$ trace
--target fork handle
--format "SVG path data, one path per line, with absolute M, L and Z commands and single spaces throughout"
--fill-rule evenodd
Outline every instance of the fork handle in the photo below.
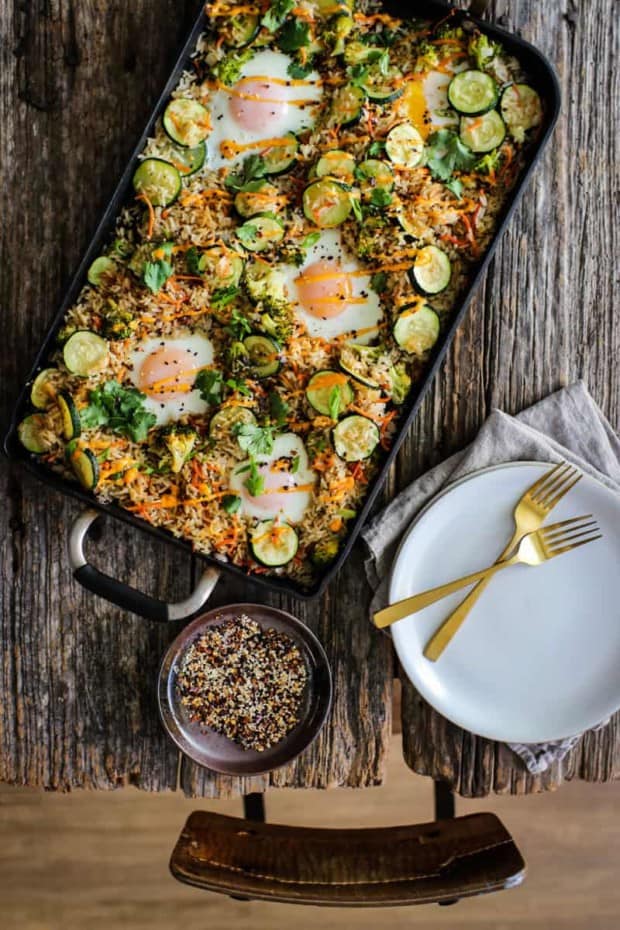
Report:
M 423 652 L 424 656 L 431 661 L 437 661 L 468 615 L 490 582 L 490 576 L 486 576 L 475 585 L 475 586 L 458 606 L 443 622 L 428 641 Z M 505 559 L 518 543 L 519 539 L 518 531 L 515 532 L 511 540 L 496 561 L 500 562 Z
M 473 583 L 489 578 L 497 572 L 518 561 L 518 557 L 505 561 L 499 562 L 483 570 L 473 573 L 451 582 L 428 590 L 419 594 L 407 598 L 387 607 L 375 614 L 373 619 L 376 627 L 383 628 L 428 606 L 456 591 Z

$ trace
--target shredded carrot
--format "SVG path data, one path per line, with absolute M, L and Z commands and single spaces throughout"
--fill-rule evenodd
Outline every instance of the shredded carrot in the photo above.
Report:
M 148 197 L 145 193 L 138 194 L 136 199 L 141 200 L 146 203 L 149 215 L 149 221 L 147 231 L 147 239 L 152 239 L 155 225 L 155 213 L 153 205 Z

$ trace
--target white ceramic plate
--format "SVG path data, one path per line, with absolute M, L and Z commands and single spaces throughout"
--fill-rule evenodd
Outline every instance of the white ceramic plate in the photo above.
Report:
M 467 588 L 391 626 L 395 647 L 404 670 L 420 694 L 444 716 L 471 732 L 500 741 L 534 743 L 564 738 L 596 725 L 620 707 L 620 498 L 595 480 L 585 475 L 545 520 L 547 524 L 580 515 L 594 514 L 602 530 L 603 538 L 538 567 L 518 566 L 507 568 L 489 583 L 469 617 L 436 663 L 423 658 L 423 648 L 434 631 L 467 594 Z M 483 470 L 447 488 L 419 515 L 402 542 L 392 570 L 390 596 L 391 603 L 487 566 L 495 560 L 513 533 L 513 507 L 525 490 L 550 466 L 539 463 L 518 462 Z

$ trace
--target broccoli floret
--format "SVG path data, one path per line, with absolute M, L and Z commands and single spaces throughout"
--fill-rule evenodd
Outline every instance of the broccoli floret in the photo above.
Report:
M 193 451 L 198 435 L 195 429 L 190 426 L 176 424 L 163 430 L 161 435 L 164 443 L 171 457 L 171 469 L 173 473 L 179 473 L 191 455 Z
M 323 567 L 334 561 L 338 554 L 339 548 L 339 538 L 336 536 L 329 536 L 317 543 L 313 548 L 310 557 L 312 564 L 316 567 Z
M 460 26 L 452 27 L 448 26 L 444 26 L 439 29 L 437 35 L 441 38 L 462 39 L 464 36 L 464 29 Z
M 495 172 L 498 168 L 502 160 L 502 154 L 500 149 L 496 148 L 479 159 L 473 166 L 473 171 L 479 174 L 484 174 L 489 175 Z
M 411 378 L 408 374 L 404 365 L 398 364 L 391 367 L 389 372 L 391 391 L 391 398 L 393 403 L 397 405 L 404 403 L 411 388 Z
M 102 335 L 109 340 L 117 340 L 126 339 L 131 336 L 132 330 L 131 324 L 133 320 L 132 314 L 128 311 L 119 308 L 115 300 L 110 299 L 107 301 L 108 307 L 104 316 L 102 328 Z
M 249 61 L 254 55 L 254 50 L 251 48 L 247 48 L 241 51 L 232 52 L 227 55 L 213 67 L 213 74 L 224 84 L 230 86 L 236 83 L 240 79 L 242 66 Z
M 323 37 L 327 43 L 331 45 L 331 51 L 333 55 L 340 55 L 344 53 L 345 49 L 345 39 L 350 34 L 354 27 L 354 19 L 348 14 L 343 14 L 335 17 L 330 24 L 330 28 L 324 33 Z
M 417 48 L 416 63 L 414 69 L 415 72 L 426 72 L 434 69 L 439 63 L 439 53 L 437 47 L 426 41 L 421 41 Z
M 485 70 L 491 63 L 501 50 L 500 44 L 491 41 L 484 33 L 475 33 L 468 42 L 468 53 L 474 60 L 479 70 Z
M 367 217 L 363 226 L 360 226 L 357 243 L 357 256 L 363 259 L 370 258 L 381 253 L 380 238 L 377 234 L 377 230 L 385 226 L 385 222 L 380 216 L 375 217 Z

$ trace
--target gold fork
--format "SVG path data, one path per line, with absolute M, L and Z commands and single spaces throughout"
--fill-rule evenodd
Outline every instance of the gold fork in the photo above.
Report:
M 550 512 L 565 495 L 575 486 L 582 476 L 574 466 L 561 462 L 543 475 L 527 489 L 517 504 L 514 511 L 514 533 L 507 545 L 495 561 L 500 562 L 506 558 L 526 533 L 539 529 Z M 424 656 L 432 661 L 436 661 L 459 629 L 467 616 L 490 581 L 490 578 L 485 578 L 476 585 L 434 633 L 425 646 Z
M 510 566 L 521 563 L 536 567 L 562 554 L 602 538 L 597 522 L 591 519 L 592 515 L 586 515 L 555 523 L 528 534 L 522 538 L 515 554 L 506 560 L 498 562 L 487 568 L 397 602 L 374 615 L 374 622 L 377 627 L 381 628 L 412 614 L 458 590 L 463 587 L 489 577 Z

